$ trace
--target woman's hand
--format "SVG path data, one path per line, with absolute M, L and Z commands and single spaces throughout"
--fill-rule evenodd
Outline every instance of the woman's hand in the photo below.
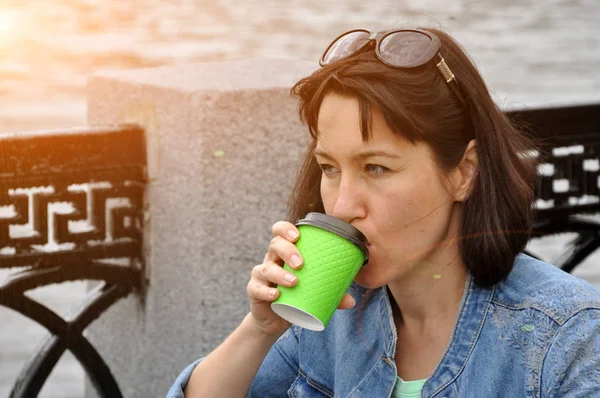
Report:
M 294 225 L 288 222 L 280 221 L 273 225 L 272 229 L 273 237 L 263 263 L 254 267 L 251 274 L 251 279 L 247 286 L 247 293 L 250 301 L 252 317 L 257 328 L 262 332 L 269 335 L 280 335 L 292 325 L 271 310 L 270 304 L 280 295 L 275 285 L 282 285 L 290 287 L 296 285 L 297 279 L 294 275 L 283 269 L 284 262 L 294 269 L 302 268 L 303 260 L 294 243 L 299 238 L 299 231 Z M 338 307 L 340 309 L 347 309 L 355 306 L 355 301 L 347 292 Z

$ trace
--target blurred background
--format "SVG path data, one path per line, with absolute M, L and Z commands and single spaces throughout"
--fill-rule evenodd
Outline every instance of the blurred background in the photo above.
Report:
M 330 41 L 345 30 L 362 27 L 378 30 L 396 27 L 432 26 L 446 30 L 464 46 L 484 76 L 498 104 L 505 108 L 557 104 L 592 103 L 600 101 L 600 0 L 590 0 L 317 0 L 0 0 L 0 133 L 35 129 L 77 126 L 86 124 L 86 81 L 96 70 L 142 68 L 171 64 L 254 57 L 282 57 L 316 62 Z M 7 396 L 22 366 L 44 334 L 41 327 L 4 308 L 0 308 L 0 397 Z M 66 398 L 83 396 L 83 372 L 71 354 L 67 352 L 54 370 L 40 396 Z M 85 296 L 84 283 L 71 283 L 34 290 L 29 294 L 64 315 Z M 569 242 L 569 235 L 532 242 L 530 249 L 551 263 Z M 587 271 L 599 258 L 591 256 L 574 274 L 585 277 Z M 1 282 L 7 274 L 4 270 L 0 275 Z
M 423 24 L 442 27 L 452 34 L 464 45 L 480 68 L 501 104 L 551 102 L 579 102 L 600 98 L 600 78 L 596 70 L 600 60 L 600 2 L 596 0 L 451 0 L 380 0 L 374 1 L 342 0 L 0 0 L 0 131 L 85 124 L 85 86 L 88 78 L 95 70 L 149 67 L 168 64 L 263 56 L 282 57 L 317 61 L 330 40 L 346 29 L 361 27 L 376 29 Z

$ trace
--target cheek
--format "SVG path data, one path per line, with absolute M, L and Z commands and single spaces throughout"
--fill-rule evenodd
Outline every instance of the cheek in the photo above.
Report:
M 437 212 L 437 208 L 447 202 L 448 198 L 448 194 L 443 188 L 438 178 L 429 170 L 424 170 L 415 174 L 410 180 L 404 192 L 406 193 L 405 198 L 406 208 L 409 212 L 412 219 L 419 219 L 425 217 L 429 217 L 430 213 L 433 217 Z
M 395 247 L 405 253 L 412 248 L 420 250 L 437 239 L 437 231 L 442 232 L 448 219 L 448 213 L 452 206 L 445 205 L 448 201 L 447 195 L 440 187 L 438 182 L 422 175 L 415 175 L 393 194 L 386 197 L 381 206 L 376 206 L 377 218 L 377 230 L 379 235 L 384 237 L 389 250 L 396 252 Z
M 423 217 L 426 209 L 432 207 L 431 186 L 427 187 L 428 182 L 417 175 L 406 179 L 396 186 L 396 188 L 385 193 L 378 198 L 379 206 L 373 206 L 372 210 L 377 211 L 379 222 L 384 229 L 389 232 L 399 232 L 409 227 L 419 219 Z
M 326 214 L 330 214 L 333 210 L 333 206 L 335 202 L 334 199 L 333 191 L 323 179 L 320 184 L 320 193 L 324 208 Z

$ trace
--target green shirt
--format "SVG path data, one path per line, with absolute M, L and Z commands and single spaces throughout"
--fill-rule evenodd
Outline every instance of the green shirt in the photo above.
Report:
M 404 381 L 398 376 L 392 394 L 392 398 L 421 398 L 421 391 L 427 379 L 424 379 L 412 381 Z

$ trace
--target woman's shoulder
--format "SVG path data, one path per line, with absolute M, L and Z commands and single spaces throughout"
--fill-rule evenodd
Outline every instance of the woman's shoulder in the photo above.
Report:
M 600 310 L 600 293 L 588 282 L 565 272 L 554 265 L 521 253 L 516 257 L 513 269 L 506 280 L 496 285 L 493 300 L 498 304 L 516 309 L 521 308 L 534 308 L 544 313 L 560 324 L 564 323 L 574 315 L 583 310 L 590 309 Z

